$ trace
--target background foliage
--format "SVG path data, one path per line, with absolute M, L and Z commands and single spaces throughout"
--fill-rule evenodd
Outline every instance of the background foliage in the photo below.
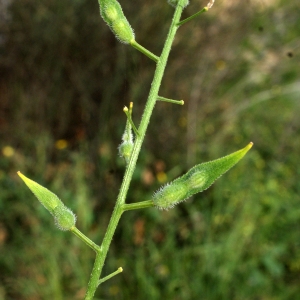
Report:
M 185 100 L 185 107 L 162 103 L 157 104 L 128 196 L 128 202 L 147 200 L 159 186 L 181 174 L 195 164 L 222 156 L 241 148 L 252 140 L 255 145 L 245 159 L 207 191 L 167 212 L 151 209 L 129 212 L 124 215 L 115 236 L 104 270 L 107 275 L 122 265 L 124 272 L 106 283 L 98 290 L 97 299 L 179 299 L 231 300 L 238 299 L 278 300 L 299 298 L 300 292 L 300 188 L 299 179 L 300 121 L 299 114 L 300 76 L 299 2 L 291 0 L 237 1 L 220 1 L 209 12 L 180 29 L 172 50 L 160 94 L 166 97 Z M 51 217 L 15 175 L 18 170 L 52 190 L 78 215 L 78 228 L 97 243 L 101 242 L 123 177 L 124 163 L 116 154 L 125 124 L 124 105 L 134 101 L 134 120 L 138 123 L 144 106 L 154 70 L 154 63 L 133 49 L 118 42 L 100 18 L 97 1 L 69 0 L 0 0 L 0 9 L 0 271 L 0 299 L 83 299 L 95 253 L 70 234 L 56 230 Z M 155 53 L 160 53 L 173 11 L 166 1 L 138 1 L 135 5 L 124 0 L 121 4 L 136 33 L 137 41 Z M 183 13 L 186 17 L 203 7 L 207 2 L 193 0 Z

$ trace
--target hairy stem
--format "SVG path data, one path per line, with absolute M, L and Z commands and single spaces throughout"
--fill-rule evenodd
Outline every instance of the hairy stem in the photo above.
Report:
M 203 9 L 191 16 L 179 22 L 177 25 L 180 26 L 189 21 L 195 18 L 201 14 L 208 11 L 208 7 L 204 7 Z
M 123 207 L 135 167 L 151 116 L 153 110 L 157 99 L 160 86 L 171 48 L 178 26 L 179 21 L 182 13 L 184 0 L 179 0 L 176 7 L 171 25 L 161 55 L 157 61 L 156 69 L 146 105 L 139 128 L 138 127 L 139 136 L 136 137 L 132 154 L 126 169 L 122 184 L 120 190 L 113 213 L 112 214 L 108 227 L 100 248 L 101 252 L 97 254 L 92 273 L 91 275 L 85 300 L 93 299 L 101 273 L 108 250 L 118 223 L 124 210 Z
M 130 204 L 123 204 L 123 209 L 124 211 L 140 209 L 152 207 L 154 207 L 154 202 L 151 200 L 146 200 L 148 201 L 144 201 Z
M 158 57 L 154 54 L 139 44 L 134 40 L 133 39 L 130 43 L 130 45 L 145 55 L 151 59 L 156 62 L 158 62 L 159 58 L 160 57 Z
M 96 252 L 99 252 L 100 251 L 100 247 L 97 245 L 91 240 L 87 237 L 75 227 L 71 228 L 70 231 L 76 235 L 78 237 L 85 243 L 90 247 Z

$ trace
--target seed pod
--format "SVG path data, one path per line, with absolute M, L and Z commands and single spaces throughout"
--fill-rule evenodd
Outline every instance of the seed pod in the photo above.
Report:
M 28 187 L 38 199 L 43 206 L 52 214 L 53 214 L 55 208 L 60 205 L 63 205 L 62 201 L 53 193 L 44 187 L 33 181 L 25 176 L 19 171 L 17 173 Z
M 55 220 L 55 224 L 58 228 L 59 229 L 65 231 L 69 230 L 75 226 L 76 221 L 76 217 L 74 213 L 68 208 L 66 206 L 62 205 L 63 206 L 57 206 L 54 211 L 53 215 Z
M 105 6 L 104 7 L 103 12 L 101 9 L 101 15 L 104 20 L 109 24 L 111 25 L 112 23 L 123 15 L 122 9 L 119 3 L 115 1 L 111 1 L 113 2 L 107 2 Z
M 134 33 L 129 23 L 126 18 L 122 18 L 122 19 L 117 20 L 112 23 L 112 27 L 111 28 L 114 33 L 121 43 L 122 42 L 128 44 L 135 39 Z
M 119 153 L 121 157 L 125 159 L 126 163 L 128 163 L 133 149 L 133 143 L 132 141 L 130 142 L 125 142 L 121 143 L 118 149 L 119 149 Z
M 204 190 L 211 186 L 213 182 L 236 164 L 239 160 L 243 158 L 245 154 L 249 151 L 253 144 L 252 141 L 244 148 L 231 154 L 221 158 L 208 162 L 197 165 L 191 169 L 184 175 L 178 178 L 169 184 L 168 184 L 155 193 L 152 199 L 156 207 L 162 209 L 166 209 L 171 208 L 175 205 L 185 200 L 191 196 Z
M 99 0 L 100 14 L 103 19 L 107 24 L 118 39 L 123 43 L 128 44 L 135 39 L 134 32 L 126 18 L 123 13 L 121 5 L 115 0 Z
M 178 0 L 168 0 L 168 2 L 171 6 L 176 7 L 178 2 L 180 1 Z M 189 0 L 185 0 L 183 4 L 183 8 L 185 8 L 188 4 L 189 6 Z
M 33 181 L 25 176 L 21 172 L 17 172 L 17 173 L 28 187 L 38 199 L 43 206 L 53 215 L 56 224 L 59 229 L 64 230 L 68 230 L 75 226 L 76 217 L 72 211 L 64 205 L 62 201 L 53 193 L 44 187 Z
M 125 159 L 126 163 L 128 163 L 132 152 L 133 150 L 134 143 L 133 142 L 133 136 L 131 122 L 130 124 L 129 118 L 131 119 L 132 112 L 133 106 L 133 102 L 130 102 L 129 112 L 127 107 L 124 108 L 124 113 L 126 110 L 127 119 L 126 123 L 125 130 L 122 136 L 122 143 L 120 144 L 118 149 L 119 151 L 120 156 Z
M 154 204 L 160 209 L 168 209 L 173 207 L 173 206 L 186 199 L 188 194 L 188 187 L 182 177 L 181 177 L 164 186 L 154 194 L 153 199 Z

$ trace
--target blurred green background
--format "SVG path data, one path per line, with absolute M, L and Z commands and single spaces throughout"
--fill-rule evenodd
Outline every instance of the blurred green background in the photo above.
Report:
M 94 299 L 198 300 L 263 300 L 300 299 L 300 173 L 299 162 L 300 140 L 300 2 L 295 0 L 266 0 L 232 1 L 218 0 L 209 12 L 180 28 L 171 53 L 160 93 L 164 97 L 186 100 L 183 107 L 166 103 L 157 103 L 128 195 L 128 203 L 147 200 L 157 188 L 188 170 L 193 165 L 228 154 L 253 141 L 254 147 L 241 162 L 208 190 L 167 212 L 150 209 L 128 212 L 121 218 L 102 275 L 107 275 L 122 265 L 124 272 L 102 285 Z M 15 174 L 18 170 L 56 193 L 78 216 L 78 228 L 97 243 L 101 242 L 117 196 L 125 166 L 117 152 L 126 121 L 122 106 L 134 102 L 133 120 L 139 124 L 153 75 L 155 64 L 136 50 L 117 41 L 100 17 L 97 1 L 71 0 L 0 0 L 0 299 L 40 300 L 83 299 L 95 254 L 73 235 L 56 229 L 50 216 Z M 166 1 L 121 1 L 124 12 L 135 30 L 137 41 L 156 54 L 160 54 L 174 10 Z M 182 17 L 188 17 L 206 5 L 206 1 L 191 0 Z

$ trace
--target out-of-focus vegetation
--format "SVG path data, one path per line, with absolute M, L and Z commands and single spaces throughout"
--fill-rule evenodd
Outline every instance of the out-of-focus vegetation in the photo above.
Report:
M 102 285 L 97 294 L 97 299 L 144 299 L 267 300 L 298 299 L 300 294 L 300 182 L 299 154 L 300 108 L 300 3 L 294 0 L 224 1 L 219 0 L 210 11 L 180 29 L 170 57 L 160 94 L 166 97 L 185 100 L 185 107 L 164 103 L 157 103 L 129 193 L 128 202 L 147 200 L 159 186 L 181 174 L 195 164 L 228 154 L 253 141 L 254 147 L 243 161 L 205 192 L 167 212 L 150 209 L 128 212 L 121 218 L 104 270 L 105 275 L 122 266 L 125 272 Z M 69 0 L 0 0 L 0 299 L 58 299 L 83 299 L 95 254 L 72 234 L 56 230 L 51 217 L 15 175 L 18 170 L 56 193 L 78 215 L 78 228 L 97 243 L 102 240 L 122 179 L 124 164 L 117 153 L 126 119 L 122 109 L 130 100 L 134 102 L 134 119 L 137 124 L 144 106 L 154 70 L 154 63 L 135 50 L 118 42 L 100 18 L 97 1 Z M 159 54 L 174 10 L 166 1 L 124 1 L 122 6 L 135 31 L 137 41 L 155 53 Z M 185 18 L 203 7 L 207 2 L 191 0 L 184 13 Z

